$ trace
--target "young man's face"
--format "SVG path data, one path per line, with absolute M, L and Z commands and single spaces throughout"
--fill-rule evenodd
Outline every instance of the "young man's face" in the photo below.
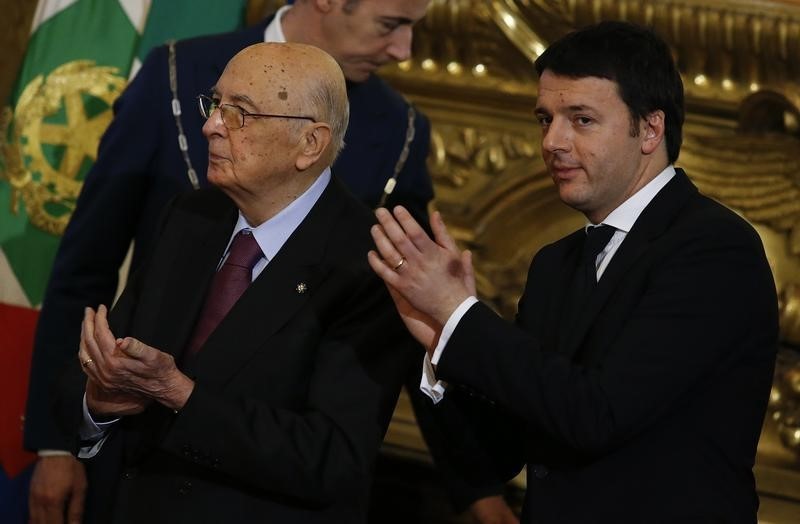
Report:
M 542 126 L 542 154 L 562 201 L 585 214 L 594 223 L 599 223 L 612 211 L 649 181 L 644 179 L 645 163 L 643 144 L 648 136 L 643 122 L 637 122 L 638 133 L 632 133 L 632 124 L 629 109 L 620 97 L 617 83 L 606 79 L 595 77 L 574 78 L 557 75 L 546 69 L 540 77 L 536 114 Z
M 412 25 L 425 16 L 429 0 L 360 0 L 348 7 L 346 0 L 332 1 L 333 6 L 323 19 L 323 34 L 325 50 L 334 57 L 341 66 L 346 78 L 351 81 L 362 82 L 368 79 L 369 75 L 385 64 L 408 59 L 411 55 Z

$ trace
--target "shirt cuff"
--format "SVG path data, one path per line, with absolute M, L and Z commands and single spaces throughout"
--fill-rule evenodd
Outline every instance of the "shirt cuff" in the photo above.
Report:
M 84 392 L 83 403 L 83 419 L 79 429 L 79 435 L 82 445 L 78 454 L 78 458 L 90 458 L 96 455 L 99 451 L 107 436 L 108 432 L 119 419 L 118 418 L 105 422 L 95 422 L 90 413 L 86 400 L 86 395 Z
M 437 380 L 428 354 L 426 353 L 424 357 L 422 375 L 420 382 L 420 390 L 432 400 L 435 405 L 443 399 L 446 388 L 446 383 L 440 380 Z
M 432 365 L 437 364 L 446 345 L 450 337 L 465 313 L 478 301 L 476 297 L 470 296 L 463 301 L 450 316 L 444 326 L 431 359 L 427 352 L 424 357 L 422 375 L 420 383 L 420 390 L 430 398 L 435 405 L 443 399 L 447 384 L 445 382 L 436 379 L 435 372 Z
M 441 357 L 441 355 L 451 335 L 464 315 L 478 300 L 475 296 L 470 296 L 465 299 L 455 310 L 448 319 L 443 328 L 432 357 L 430 360 L 431 364 L 437 365 Z
M 41 449 L 37 451 L 38 457 L 43 457 L 64 456 L 73 456 L 70 452 L 65 450 L 47 449 Z

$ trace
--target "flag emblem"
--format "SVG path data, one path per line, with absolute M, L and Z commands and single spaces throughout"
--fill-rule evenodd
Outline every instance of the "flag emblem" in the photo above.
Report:
M 2 147 L 7 166 L 4 174 L 11 187 L 11 201 L 1 205 L 9 205 L 12 212 L 18 215 L 20 202 L 24 203 L 29 220 L 35 227 L 54 235 L 61 235 L 73 210 L 85 173 L 95 160 L 97 143 L 112 118 L 111 104 L 125 86 L 126 81 L 115 67 L 97 66 L 90 60 L 74 60 L 59 66 L 46 76 L 36 75 L 22 91 L 12 114 L 6 109 L 3 130 L 7 139 Z

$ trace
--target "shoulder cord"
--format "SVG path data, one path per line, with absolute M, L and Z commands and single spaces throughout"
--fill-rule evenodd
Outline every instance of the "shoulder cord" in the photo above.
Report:
M 171 106 L 178 133 L 178 142 L 181 153 L 187 168 L 187 175 L 191 184 L 194 189 L 199 189 L 199 182 L 196 172 L 193 168 L 188 152 L 188 141 L 186 137 L 181 119 L 181 105 L 178 99 L 175 39 L 167 42 L 169 51 L 168 66 L 169 64 L 169 80 L 172 97 Z
M 415 121 L 416 113 L 414 108 L 409 103 L 408 110 L 408 120 L 406 132 L 405 142 L 400 154 L 394 167 L 393 175 L 387 181 L 377 207 L 384 207 L 388 198 L 395 188 L 398 176 L 402 170 L 407 160 L 410 150 L 410 146 L 415 136 Z

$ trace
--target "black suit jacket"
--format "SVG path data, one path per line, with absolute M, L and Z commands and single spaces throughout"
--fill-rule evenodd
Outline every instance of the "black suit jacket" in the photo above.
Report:
M 385 288 L 366 263 L 372 214 L 333 179 L 310 213 L 205 342 L 190 372 L 197 386 L 179 414 L 154 404 L 142 414 L 123 418 L 95 457 L 87 461 L 89 479 L 88 522 L 260 522 L 343 523 L 364 522 L 370 473 L 411 357 L 407 336 Z M 151 260 L 140 269 L 109 316 L 116 336 L 132 336 L 178 357 L 189 339 L 207 290 L 238 216 L 232 201 L 214 188 L 180 198 L 170 209 Z M 74 432 L 80 396 L 73 387 L 61 411 Z
M 574 325 L 559 327 L 564 296 L 580 254 L 584 234 L 582 230 L 540 250 L 531 264 L 515 327 L 509 326 L 483 305 L 473 306 L 461 320 L 439 362 L 437 376 L 451 383 L 468 385 L 470 393 L 456 389 L 448 392 L 441 407 L 445 417 L 479 418 L 490 427 L 477 425 L 473 440 L 463 436 L 454 447 L 484 477 L 508 477 L 529 464 L 523 522 L 583 523 L 600 522 L 755 522 L 757 505 L 752 468 L 772 377 L 778 330 L 775 288 L 758 233 L 734 213 L 700 194 L 680 169 L 676 175 L 646 207 L 605 270 L 593 296 Z M 476 404 L 476 391 L 492 400 L 495 406 Z M 487 454 L 474 455 L 476 444 Z

